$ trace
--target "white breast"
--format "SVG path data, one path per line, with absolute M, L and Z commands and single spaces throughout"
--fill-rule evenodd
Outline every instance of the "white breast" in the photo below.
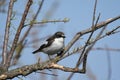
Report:
M 43 50 L 44 53 L 51 55 L 55 54 L 61 50 L 62 48 L 63 50 L 64 44 L 64 39 L 62 38 L 56 38 L 52 44 L 50 44 L 52 45 L 48 47 Z

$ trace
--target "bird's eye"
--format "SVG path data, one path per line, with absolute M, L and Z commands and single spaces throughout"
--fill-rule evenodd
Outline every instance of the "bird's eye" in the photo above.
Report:
M 60 35 L 58 35 L 58 37 L 63 37 Z

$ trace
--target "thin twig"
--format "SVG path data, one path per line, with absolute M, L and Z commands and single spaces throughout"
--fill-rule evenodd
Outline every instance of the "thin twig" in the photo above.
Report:
M 10 65 L 10 63 L 13 56 L 13 54 L 17 45 L 18 40 L 22 29 L 23 29 L 24 21 L 25 23 L 26 17 L 27 15 L 29 10 L 32 3 L 32 0 L 29 0 L 27 3 L 25 10 L 23 15 L 19 26 L 16 33 L 14 40 L 12 44 L 12 47 L 8 56 L 7 63 L 6 61 L 7 65 L 6 63 L 7 69 Z
M 76 66 L 77 68 L 80 64 L 80 61 L 82 57 L 83 56 L 87 46 L 88 46 L 89 43 L 91 38 L 92 38 L 93 32 L 94 34 L 94 28 L 96 27 L 93 27 L 93 30 L 90 35 L 85 45 L 79 58 Z M 99 15 L 96 22 L 95 26 L 96 26 L 100 17 L 100 13 Z M 96 2 L 95 4 L 97 4 Z M 93 23 L 92 25 L 94 25 Z M 95 7 L 96 7 L 96 6 L 95 5 Z M 94 21 L 93 22 L 94 24 Z
M 109 50 L 107 50 L 108 48 L 106 45 L 107 58 L 108 64 L 108 73 L 107 80 L 111 80 L 112 70 L 112 69 L 111 66 L 112 68 L 111 63 L 111 58 Z
M 95 20 L 96 16 L 95 18 L 96 13 L 97 1 L 98 0 L 95 0 L 93 13 L 92 24 L 93 27 L 94 25 Z
M 108 35 L 108 36 L 114 33 L 114 31 L 120 28 L 120 26 L 117 27 L 111 31 L 107 32 L 106 35 Z
M 57 74 L 52 74 L 44 72 L 35 72 L 37 73 L 46 74 L 47 75 L 58 76 Z
M 84 54 L 84 55 L 87 54 L 88 54 L 88 53 L 92 48 L 98 40 L 102 34 L 106 27 L 107 26 L 103 27 L 103 28 L 96 37 L 96 38 L 92 43 L 90 46 L 89 48 L 88 46 L 88 48 Z M 81 64 L 82 61 L 82 57 L 80 62 Z
M 57 19 L 59 20 L 42 20 L 41 22 L 31 21 L 31 23 L 27 24 L 24 25 L 24 27 L 28 26 L 32 24 L 43 24 L 50 23 L 63 22 L 65 23 L 69 21 L 69 19 L 67 18 L 65 18 L 62 20 Z
M 9 32 L 11 21 L 12 12 L 14 3 L 14 0 L 10 0 L 9 5 L 8 9 L 9 7 L 8 11 L 7 18 L 5 31 L 4 42 L 3 46 L 2 59 L 2 64 L 5 65 L 6 63 L 7 57 L 7 53 L 8 51 L 7 50 L 9 37 Z
M 98 38 L 97 40 L 99 40 L 107 36 L 109 36 L 113 34 L 120 32 L 120 31 L 116 31 L 116 32 L 114 31 L 117 30 L 119 27 L 120 29 L 120 26 L 117 26 L 117 27 L 110 31 L 109 31 L 104 35 Z
M 112 48 L 108 48 L 98 47 L 96 48 L 92 48 L 92 50 L 105 50 L 108 51 L 106 50 L 111 51 L 120 52 L 120 49 Z
M 21 53 L 23 49 L 24 49 L 27 42 L 27 39 L 24 43 L 20 43 L 17 45 L 16 52 L 13 58 L 11 66 L 12 65 L 16 65 L 18 61 L 21 56 Z

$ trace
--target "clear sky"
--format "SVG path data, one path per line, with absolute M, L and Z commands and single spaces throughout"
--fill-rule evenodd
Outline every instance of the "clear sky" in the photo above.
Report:
M 38 32 L 37 35 L 38 39 L 42 38 L 46 36 L 54 34 L 57 31 L 63 31 L 66 35 L 67 39 L 66 37 L 65 46 L 70 41 L 77 32 L 84 30 L 90 27 L 92 22 L 93 9 L 94 5 L 94 0 L 45 0 L 43 7 L 37 19 L 37 21 L 40 21 L 45 18 L 50 20 L 59 19 L 69 18 L 70 20 L 69 22 L 65 23 L 49 23 L 44 26 L 46 27 L 39 27 L 40 25 L 35 26 L 35 29 L 29 33 L 31 34 L 34 32 Z M 97 79 L 98 80 L 107 80 L 108 74 L 108 67 L 107 52 L 105 51 L 91 51 L 88 57 L 88 61 L 87 62 L 88 66 L 91 70 L 94 75 Z M 96 16 L 98 16 L 99 13 L 101 13 L 101 16 L 99 21 L 103 21 L 109 18 L 112 18 L 117 16 L 120 15 L 120 0 L 98 0 Z M 40 43 L 42 42 L 38 42 L 35 44 L 33 43 L 29 44 L 24 50 L 22 56 L 19 61 L 20 62 L 20 66 L 28 64 L 32 64 L 38 61 L 36 59 L 37 55 L 42 56 L 42 59 L 45 60 L 44 58 L 47 58 L 47 55 L 43 54 L 44 53 L 40 54 L 33 55 L 32 52 L 32 51 L 36 49 L 30 46 L 33 45 L 37 45 L 38 48 L 40 46 L 36 44 L 42 44 Z M 111 51 L 110 53 L 111 63 L 111 68 L 112 72 L 111 76 L 111 80 L 119 80 L 120 78 L 120 73 L 119 75 L 120 69 L 120 64 L 119 59 L 120 61 L 120 56 L 119 52 L 115 52 Z M 96 47 L 100 47 L 104 48 L 107 46 L 111 48 L 119 48 L 120 50 L 120 33 L 117 33 L 117 34 L 107 37 L 97 42 L 98 43 L 94 46 Z M 11 30 L 11 40 L 13 37 L 12 35 L 14 35 L 18 25 L 21 18 L 21 14 L 23 13 L 25 5 L 25 2 L 28 0 L 17 0 L 17 1 L 14 6 L 14 11 L 18 12 L 20 14 L 15 16 L 15 19 L 12 24 L 13 28 Z M 79 55 L 77 53 L 76 55 L 69 57 L 59 62 L 59 64 L 71 67 L 74 67 L 75 65 L 76 60 L 77 60 Z M 6 17 L 7 14 L 0 13 L 0 25 L 1 25 L 0 29 L 1 33 L 5 33 L 4 32 Z M 75 74 L 72 79 L 73 80 L 90 80 L 87 74 Z M 68 77 L 70 73 L 61 71 L 58 70 L 58 78 L 64 78 L 64 80 Z M 120 19 L 110 24 L 107 29 L 106 32 L 115 27 L 120 25 Z M 31 10 L 31 14 L 35 13 L 38 7 L 38 0 L 34 0 L 34 2 Z M 74 46 L 75 47 L 77 47 L 83 44 L 86 40 L 88 36 L 83 36 L 82 39 L 77 42 Z M 29 80 L 33 74 L 35 78 L 36 74 L 34 73 L 32 73 L 32 74 L 22 79 Z M 28 42 L 29 42 L 33 40 L 31 36 L 27 36 Z M 0 44 L 2 45 L 3 39 L 3 34 L 0 34 L 1 40 Z M 48 76 L 47 74 L 48 80 L 52 80 L 51 76 Z M 45 15 L 52 15 L 49 17 L 45 17 Z M 54 10 L 52 12 L 48 12 L 48 10 Z M 23 30 L 23 34 L 24 33 L 27 27 Z M 17 78 L 13 79 L 16 80 L 20 80 Z M 30 18 L 28 15 L 28 22 Z

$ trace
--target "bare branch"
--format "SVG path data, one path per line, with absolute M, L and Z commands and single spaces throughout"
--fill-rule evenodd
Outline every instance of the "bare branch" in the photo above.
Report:
M 105 27 L 103 27 L 103 28 L 99 34 L 97 36 L 94 42 L 92 42 L 94 43 L 90 45 L 86 50 L 84 54 L 85 55 L 81 57 L 80 61 L 78 61 L 76 67 L 78 67 L 83 60 L 83 71 L 87 71 L 86 70 L 86 64 L 87 56 L 90 51 L 95 44 L 98 40 L 98 39 L 102 34 L 105 29 Z M 68 78 L 68 80 L 75 74 L 73 73 L 72 72 Z M 85 73 L 86 72 L 84 72 L 84 73 Z
M 25 20 L 29 10 L 32 3 L 32 0 L 29 0 L 27 3 L 25 10 L 23 15 L 19 26 L 16 33 L 14 40 L 12 44 L 12 47 L 8 56 L 8 59 L 6 63 L 8 64 L 6 64 L 7 68 L 11 65 L 10 64 L 11 60 L 13 56 L 13 54 L 17 45 L 18 40 L 22 29 L 24 25 Z
M 36 19 L 42 8 L 42 7 L 44 0 L 42 0 L 36 13 L 34 17 L 33 18 L 32 22 L 34 22 Z M 26 37 L 29 33 L 33 25 L 33 23 L 31 23 L 30 26 L 24 35 L 20 42 L 20 43 L 24 43 L 22 42 L 24 41 Z M 24 26 L 25 26 L 25 25 L 24 24 Z
M 93 27 L 93 31 L 91 33 L 87 41 L 85 44 L 84 48 L 84 47 L 80 56 L 78 60 L 76 67 L 78 67 L 80 65 L 80 61 L 83 55 L 84 55 L 84 52 L 85 52 L 86 48 L 88 45 L 90 41 L 91 38 L 91 39 L 94 32 L 94 29 L 95 27 Z M 97 25 L 100 15 L 98 17 L 96 23 L 95 23 L 95 26 Z M 96 2 L 98 1 L 96 0 L 95 5 L 97 4 Z M 93 23 L 95 22 L 93 21 Z M 96 8 L 96 5 L 95 8 Z M 94 25 L 94 24 L 91 24 Z M 94 15 L 95 16 L 95 14 Z M 95 10 L 95 9 L 94 9 Z M 94 11 L 95 12 L 95 11 Z M 94 20 L 94 19 L 93 19 Z
M 109 50 L 107 51 L 113 51 L 120 52 L 120 49 L 112 48 L 108 48 L 99 47 L 95 48 L 92 48 L 92 50 L 107 50 L 105 51 Z
M 44 72 L 35 72 L 38 73 L 45 74 L 55 76 L 59 76 L 56 74 L 51 74 Z
M 11 79 L 20 75 L 25 76 L 29 74 L 38 70 L 51 69 L 57 69 L 67 72 L 83 73 L 83 71 L 77 68 L 72 68 L 66 67 L 56 64 L 51 61 L 47 61 L 43 63 L 37 63 L 32 65 L 28 65 L 18 68 L 11 70 L 1 74 L 0 76 L 0 80 L 7 79 Z
M 13 58 L 12 65 L 16 65 L 18 61 L 21 56 L 21 53 L 23 49 L 24 49 L 27 42 L 27 40 L 23 43 L 21 43 L 17 44 L 16 53 L 14 57 Z
M 67 52 L 63 57 L 59 58 L 57 56 L 57 60 L 60 61 L 66 58 L 67 57 L 72 55 L 76 53 L 77 52 L 81 53 L 81 50 L 85 47 L 83 46 L 79 46 L 81 47 L 74 48 L 71 52 Z M 110 31 L 109 31 L 105 34 L 98 38 L 97 37 L 97 41 L 107 36 L 113 35 L 114 34 L 120 32 L 120 31 L 116 31 L 120 28 L 120 26 L 117 26 L 117 27 L 113 29 Z M 92 44 L 93 44 L 96 39 L 91 41 L 90 41 L 88 45 L 88 46 Z M 100 50 L 106 50 L 102 48 L 92 48 L 93 50 L 97 50 L 95 49 Z M 109 50 L 114 51 L 120 51 L 120 49 L 114 49 L 110 48 Z M 87 28 L 87 30 L 88 30 L 88 29 Z M 67 47 L 67 46 L 66 45 L 66 47 Z
M 5 65 L 6 63 L 7 57 L 7 53 L 8 51 L 7 50 L 9 37 L 9 32 L 11 21 L 12 12 L 14 3 L 14 0 L 10 0 L 9 5 L 8 9 L 9 7 L 8 12 L 7 18 L 5 31 L 4 40 L 3 48 L 2 57 L 2 64 Z
M 30 24 L 29 24 L 23 25 L 25 26 L 23 27 L 28 26 L 32 24 L 41 24 L 50 23 L 63 22 L 65 23 L 69 21 L 69 19 L 67 18 L 65 18 L 62 20 L 57 19 L 59 20 L 42 20 L 41 22 L 37 22 L 32 20 Z
M 95 18 L 96 13 L 97 1 L 98 0 L 95 0 L 93 13 L 92 24 L 93 27 L 94 25 L 95 20 L 96 16 Z
M 112 69 L 111 66 L 112 68 L 111 62 L 111 58 L 109 50 L 107 50 L 108 48 L 106 45 L 107 58 L 108 64 L 108 73 L 107 80 L 111 80 L 112 70 Z
M 91 27 L 93 29 L 86 43 L 85 43 L 85 46 L 83 47 L 83 49 L 80 55 L 80 56 L 76 64 L 76 66 L 75 66 L 76 68 L 79 67 L 82 61 L 83 61 L 83 67 L 82 67 L 84 72 L 86 72 L 86 62 L 87 62 L 87 55 L 90 50 L 92 46 L 88 47 L 88 49 L 86 50 L 87 47 L 90 41 L 90 39 L 91 39 L 94 32 L 96 31 L 94 29 L 96 26 L 100 17 L 100 13 L 96 21 L 96 23 L 94 24 L 95 21 L 95 15 L 96 15 L 97 0 L 95 0 L 95 5 L 94 5 L 93 20 L 92 20 L 92 27 Z M 68 77 L 68 80 L 72 78 L 73 75 L 74 75 L 74 73 L 71 73 L 70 76 Z M 83 58 L 83 57 L 85 57 Z M 83 59 L 85 59 L 83 60 Z
M 28 29 L 28 31 L 27 29 L 24 35 L 20 41 L 19 40 L 18 47 L 20 47 L 22 48 L 18 48 L 20 49 L 18 53 L 17 54 L 15 58 L 14 56 L 13 61 L 14 66 L 17 62 L 15 61 L 19 61 L 17 60 L 21 57 L 17 58 L 16 57 L 19 56 L 21 55 L 21 52 L 25 46 L 23 42 L 28 35 L 31 29 L 32 29 L 33 23 L 31 23 Z M 34 16 L 32 21 L 35 21 L 37 17 L 41 10 L 44 0 L 42 0 L 36 13 L 35 16 Z M 19 46 L 19 44 L 20 44 L 20 45 Z M 22 46 L 23 47 L 21 47 L 21 46 Z
M 114 33 L 114 31 L 115 31 L 120 28 L 120 26 L 117 27 L 111 31 L 107 32 L 106 35 L 108 35 L 108 36 Z
M 78 32 L 68 44 L 65 48 L 64 52 L 63 53 L 63 54 L 67 52 L 78 39 L 85 34 L 92 32 L 93 28 L 92 30 L 92 27 L 91 28 L 89 28 L 80 32 Z M 93 27 L 95 27 L 94 29 L 95 31 L 101 28 L 110 23 L 112 23 L 112 22 L 117 20 L 120 19 L 120 16 L 118 16 L 116 17 L 107 19 L 106 21 L 101 22 L 96 25 L 96 28 L 94 25 Z

